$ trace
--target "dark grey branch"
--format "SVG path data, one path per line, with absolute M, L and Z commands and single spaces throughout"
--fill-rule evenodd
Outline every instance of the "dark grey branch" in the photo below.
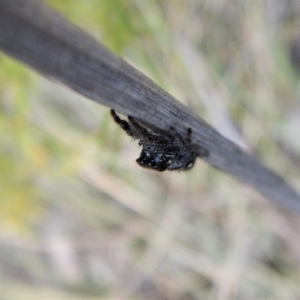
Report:
M 189 127 L 193 129 L 193 142 L 204 147 L 209 150 L 210 156 L 205 159 L 211 165 L 230 174 L 238 180 L 250 185 L 267 197 L 286 207 L 300 212 L 300 196 L 277 175 L 265 167 L 255 158 L 245 153 L 236 145 L 222 136 L 207 124 L 152 81 L 120 58 L 115 55 L 83 31 L 72 24 L 39 0 L 0 0 L 0 49 L 10 55 L 30 66 L 46 76 L 62 83 L 81 94 L 97 102 L 110 107 L 125 115 L 130 115 L 151 126 L 167 131 L 172 124 L 183 135 Z

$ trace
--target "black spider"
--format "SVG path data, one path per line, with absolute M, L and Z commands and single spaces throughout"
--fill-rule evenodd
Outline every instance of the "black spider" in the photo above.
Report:
M 201 147 L 201 148 L 191 143 L 191 137 L 192 131 L 189 127 L 187 131 L 187 136 L 184 138 L 176 131 L 174 127 L 170 127 L 171 134 L 162 134 L 141 126 L 140 124 L 136 122 L 134 118 L 128 116 L 128 122 L 119 117 L 114 110 L 111 110 L 111 114 L 115 122 L 130 136 L 135 139 L 139 140 L 139 144 L 143 147 L 140 156 L 136 161 L 140 166 L 158 171 L 173 170 L 188 170 L 192 168 L 195 162 L 197 156 L 202 157 L 208 156 L 209 154 L 207 150 Z

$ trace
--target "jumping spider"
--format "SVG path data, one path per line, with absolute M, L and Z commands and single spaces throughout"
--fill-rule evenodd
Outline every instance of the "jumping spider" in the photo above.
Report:
M 131 137 L 139 141 L 139 145 L 143 147 L 140 156 L 136 161 L 140 166 L 158 171 L 173 170 L 188 170 L 193 167 L 197 156 L 201 157 L 205 157 L 209 155 L 208 151 L 205 149 L 192 144 L 191 139 L 192 130 L 189 128 L 187 131 L 187 136 L 183 137 L 178 133 L 174 127 L 170 127 L 170 134 L 162 134 L 141 126 L 135 119 L 128 115 L 128 122 L 119 117 L 114 110 L 111 110 L 111 115 L 116 123 Z

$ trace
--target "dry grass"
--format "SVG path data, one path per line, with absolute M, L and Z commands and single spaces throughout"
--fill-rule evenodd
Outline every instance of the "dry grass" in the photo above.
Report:
M 299 285 L 300 275 L 300 229 L 298 217 L 281 211 L 250 189 L 199 161 L 191 172 L 157 174 L 140 168 L 134 162 L 139 152 L 137 145 L 129 140 L 111 120 L 108 110 L 42 78 L 11 60 L 1 55 L 0 90 L 0 165 L 1 169 L 0 182 L 0 277 L 3 284 L 0 290 L 0 299 L 258 299 L 296 299 L 300 297 Z M 163 1 L 81 0 L 58 1 L 51 0 L 51 4 L 148 75 L 205 119 L 224 135 L 260 158 L 300 190 L 299 169 L 292 159 L 299 153 L 300 112 L 298 96 L 298 78 L 289 62 L 289 46 L 299 27 L 297 16 L 300 12 L 299 1 L 261 1 L 181 0 Z

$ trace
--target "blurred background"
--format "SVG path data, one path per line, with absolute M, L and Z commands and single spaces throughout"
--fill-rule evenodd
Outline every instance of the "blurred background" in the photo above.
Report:
M 44 78 L 0 52 L 0 299 L 181 299 L 300 299 L 300 223 L 297 217 L 276 207 L 254 191 L 198 160 L 192 171 L 157 173 L 137 167 L 135 161 L 141 149 L 111 120 L 109 109 L 84 98 L 61 85 Z M 48 0 L 50 5 L 147 75 L 190 108 L 225 136 L 256 156 L 300 191 L 300 88 L 297 70 L 300 56 L 293 44 L 300 28 L 300 2 L 296 0 L 142 0 Z

